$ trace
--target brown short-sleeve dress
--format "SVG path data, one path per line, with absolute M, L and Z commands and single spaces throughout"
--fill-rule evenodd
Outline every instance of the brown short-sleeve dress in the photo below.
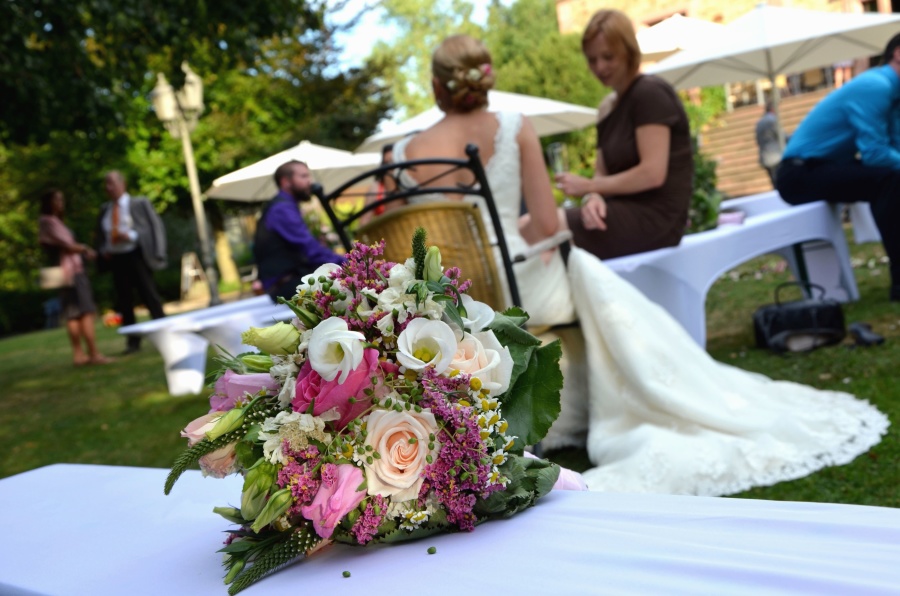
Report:
M 638 127 L 650 124 L 662 124 L 671 128 L 669 161 L 665 183 L 661 187 L 630 195 L 604 196 L 607 203 L 607 231 L 584 229 L 579 208 L 567 209 L 566 216 L 576 245 L 601 258 L 611 258 L 676 245 L 680 242 L 687 224 L 693 181 L 693 158 L 688 120 L 681 101 L 671 86 L 660 78 L 650 75 L 639 75 L 618 101 L 611 113 L 597 125 L 598 147 L 601 151 L 608 174 L 616 174 L 636 166 L 640 162 L 635 132 Z

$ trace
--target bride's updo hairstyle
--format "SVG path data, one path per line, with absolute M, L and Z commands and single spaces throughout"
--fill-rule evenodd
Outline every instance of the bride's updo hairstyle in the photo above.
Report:
M 455 35 L 445 39 L 432 55 L 432 72 L 440 87 L 436 94 L 436 99 L 439 108 L 445 111 L 467 112 L 487 106 L 488 102 L 488 92 L 493 86 L 495 81 L 490 54 L 482 42 L 466 35 Z
M 591 18 L 585 29 L 582 39 L 582 49 L 586 50 L 587 44 L 600 34 L 604 35 L 607 43 L 613 51 L 625 56 L 628 67 L 631 74 L 637 73 L 640 66 L 642 56 L 632 21 L 623 12 L 612 9 L 604 9 L 596 12 Z

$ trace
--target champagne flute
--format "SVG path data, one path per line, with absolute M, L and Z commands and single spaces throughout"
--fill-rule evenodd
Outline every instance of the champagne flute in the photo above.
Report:
M 552 142 L 547 147 L 547 156 L 550 167 L 554 175 L 554 177 L 558 175 L 569 171 L 569 167 L 567 151 L 567 146 L 561 142 Z M 565 196 L 562 205 L 565 209 L 566 208 L 575 206 L 575 202 L 571 197 Z
M 561 142 L 552 142 L 547 147 L 547 153 L 549 164 L 554 175 L 558 175 L 567 172 L 569 169 L 567 152 L 567 148 L 565 144 Z

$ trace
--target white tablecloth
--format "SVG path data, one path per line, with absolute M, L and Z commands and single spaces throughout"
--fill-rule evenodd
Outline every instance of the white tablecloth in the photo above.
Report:
M 511 519 L 483 524 L 470 534 L 450 534 L 375 549 L 335 546 L 273 575 L 243 592 L 247 595 L 336 594 L 392 595 L 403 594 L 754 594 L 897 594 L 900 589 L 900 510 L 861 506 L 676 496 L 558 492 L 550 494 L 535 507 Z M 197 472 L 185 473 L 168 498 L 162 494 L 166 470 L 102 466 L 54 465 L 0 480 L 0 595 L 138 595 L 183 594 L 198 596 L 226 594 L 218 549 L 230 524 L 211 512 L 212 506 L 239 503 L 240 478 L 205 479 Z M 429 546 L 438 548 L 435 555 L 426 554 Z

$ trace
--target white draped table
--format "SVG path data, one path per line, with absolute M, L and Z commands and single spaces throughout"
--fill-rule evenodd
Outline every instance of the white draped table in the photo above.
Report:
M 483 524 L 470 534 L 448 534 L 395 545 L 363 549 L 337 545 L 269 577 L 243 592 L 248 595 L 337 594 L 391 595 L 419 593 L 457 595 L 504 594 L 897 594 L 900 589 L 900 510 L 864 506 L 657 495 L 554 492 L 531 509 L 510 519 Z M 0 480 L 0 595 L 225 595 L 219 547 L 229 523 L 211 512 L 213 506 L 239 503 L 241 479 L 214 480 L 189 471 L 166 498 L 162 492 L 167 470 L 59 464 Z M 433 545 L 437 554 L 426 554 Z

